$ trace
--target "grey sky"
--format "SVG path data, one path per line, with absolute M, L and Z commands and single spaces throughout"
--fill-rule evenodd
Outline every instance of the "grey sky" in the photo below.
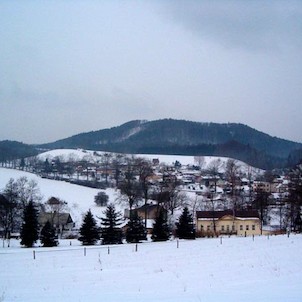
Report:
M 7 139 L 33 143 L 49 142 L 83 132 L 115 126 L 133 119 L 177 118 L 205 122 L 241 122 L 271 135 L 302 142 L 302 102 L 302 1 L 195 1 L 191 0 L 177 1 L 99 1 L 95 0 L 71 1 L 25 1 L 1 0 L 0 5 L 0 122 L 0 140 Z

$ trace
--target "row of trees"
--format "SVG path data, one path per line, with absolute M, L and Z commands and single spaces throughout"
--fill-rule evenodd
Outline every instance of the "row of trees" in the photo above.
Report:
M 97 223 L 90 210 L 87 213 L 84 218 L 83 223 L 80 229 L 80 235 L 79 240 L 84 245 L 94 245 L 98 240 L 102 239 L 102 244 L 121 244 L 123 239 L 123 233 L 120 227 L 121 223 L 121 214 L 115 210 L 114 205 L 109 205 L 105 212 L 105 217 L 101 219 L 101 230 L 97 227 Z M 21 228 L 21 245 L 28 247 L 32 247 L 39 238 L 44 247 L 50 247 L 58 245 L 55 235 L 55 231 L 50 222 L 46 223 L 39 234 L 38 215 L 38 211 L 33 202 L 29 202 L 26 206 L 23 213 L 23 222 Z M 137 212 L 133 212 L 127 225 L 125 238 L 128 243 L 137 243 L 147 239 L 147 232 L 142 219 L 138 216 Z M 179 219 L 177 226 L 176 233 L 177 237 L 184 239 L 195 239 L 195 232 L 192 215 L 189 212 L 188 208 L 184 208 L 183 212 Z M 165 212 L 160 210 L 153 226 L 152 241 L 165 241 L 169 239 L 171 234 L 166 217 Z
M 22 218 L 23 212 L 28 204 L 31 202 L 37 205 L 41 203 L 42 197 L 40 191 L 37 184 L 34 180 L 29 180 L 25 177 L 22 177 L 16 180 L 12 178 L 9 180 L 5 187 L 2 191 L 0 197 L 0 227 L 3 232 L 3 236 L 5 239 L 9 239 L 12 233 L 19 231 L 22 223 Z
M 105 217 L 101 219 L 101 229 L 97 228 L 97 223 L 90 210 L 87 213 L 84 218 L 83 223 L 80 229 L 80 235 L 79 239 L 83 245 L 94 245 L 98 240 L 102 239 L 102 244 L 122 244 L 123 234 L 121 227 L 121 214 L 116 211 L 114 205 L 109 205 L 105 212 Z M 129 221 L 126 227 L 125 238 L 128 243 L 137 243 L 147 239 L 147 231 L 143 221 L 138 215 L 136 211 L 131 212 Z M 176 226 L 176 237 L 184 239 L 195 239 L 195 232 L 192 215 L 189 212 L 187 206 L 183 211 Z M 158 215 L 153 226 L 153 231 L 151 237 L 153 241 L 165 241 L 169 239 L 171 235 L 171 232 L 168 224 L 166 212 L 162 209 L 158 211 Z

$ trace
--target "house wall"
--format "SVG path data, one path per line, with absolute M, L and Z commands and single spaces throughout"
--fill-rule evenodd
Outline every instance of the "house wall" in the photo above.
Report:
M 237 227 L 237 235 L 242 236 L 260 235 L 261 234 L 260 225 L 260 220 L 258 219 L 246 219 L 242 220 L 240 219 L 236 221 Z
M 235 218 L 234 221 L 232 216 L 227 216 L 215 220 L 216 231 L 216 235 L 231 234 L 236 234 L 240 236 L 245 236 L 260 235 L 261 231 L 260 230 L 260 221 L 258 218 L 242 219 Z M 214 224 L 213 219 L 197 219 L 197 232 L 202 236 L 214 236 Z
M 157 210 L 158 212 L 157 208 L 153 208 L 153 209 L 147 211 L 147 219 L 155 219 L 157 216 Z M 143 208 L 143 210 L 139 209 L 141 210 L 138 210 L 138 216 L 139 216 L 143 219 L 145 219 L 145 212 Z
M 253 183 L 253 190 L 256 191 L 261 191 L 269 193 L 273 192 L 272 188 L 272 184 L 271 184 L 268 182 L 258 182 L 258 181 Z

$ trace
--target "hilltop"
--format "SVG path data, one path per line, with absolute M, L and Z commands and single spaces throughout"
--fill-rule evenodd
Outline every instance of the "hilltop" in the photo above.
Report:
M 182 120 L 165 119 L 153 121 L 145 121 L 135 120 L 116 127 L 74 135 L 74 136 L 43 145 L 37 146 L 46 149 L 69 148 L 78 148 L 116 152 L 138 154 L 162 154 L 185 155 L 222 156 L 235 158 L 241 160 L 258 168 L 267 169 L 286 166 L 292 153 L 302 148 L 302 144 L 271 136 L 242 124 L 230 123 L 225 124 L 211 123 L 202 123 Z
M 295 165 L 302 159 L 302 144 L 284 139 L 274 137 L 243 124 L 233 123 L 206 123 L 169 119 L 161 119 L 163 120 L 147 121 L 136 120 L 111 128 L 77 134 L 67 138 L 40 145 L 28 145 L 16 142 L 6 141 L 0 142 L 0 149 L 1 161 L 13 160 L 35 155 L 48 150 L 59 149 L 82 149 L 120 153 L 133 154 L 163 154 L 168 155 L 211 156 L 228 157 L 240 160 L 260 169 L 267 169 L 282 168 Z

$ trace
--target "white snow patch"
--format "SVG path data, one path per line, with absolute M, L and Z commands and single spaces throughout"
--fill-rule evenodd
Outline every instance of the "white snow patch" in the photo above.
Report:
M 39 159 L 44 160 L 47 158 L 52 159 L 56 157 L 60 157 L 64 162 L 70 158 L 74 158 L 78 160 L 87 159 L 91 158 L 91 161 L 96 161 L 101 158 L 97 155 L 95 155 L 95 152 L 100 155 L 101 154 L 106 152 L 102 151 L 96 151 L 77 149 L 57 149 L 41 153 L 38 157 Z M 176 155 L 169 155 L 147 154 L 138 154 L 134 156 L 143 157 L 151 160 L 154 159 L 159 159 L 160 163 L 164 163 L 168 165 L 172 165 L 177 161 L 184 165 L 196 165 L 194 158 L 194 156 Z M 220 159 L 221 163 L 221 168 L 220 172 L 224 172 L 226 163 L 230 158 L 226 157 L 204 156 L 203 157 L 205 161 L 204 166 L 205 169 L 212 161 Z M 237 160 L 237 162 L 240 167 L 241 172 L 246 173 L 250 172 L 254 175 L 263 173 L 263 170 L 253 167 L 241 161 Z
M 137 253 L 134 244 L 111 246 L 109 255 L 107 246 L 86 247 L 86 256 L 84 256 L 84 248 L 80 246 L 78 241 L 60 241 L 60 246 L 55 248 L 20 248 L 17 241 L 13 243 L 14 247 L 6 248 L 0 247 L 0 301 L 42 301 L 47 302 L 102 301 L 111 302 L 116 301 L 131 302 L 135 301 L 178 302 L 197 302 L 201 301 L 214 302 L 243 301 L 247 302 L 264 301 L 285 302 L 283 301 L 300 302 L 302 297 L 301 276 L 302 258 L 299 252 L 302 248 L 302 235 L 291 235 L 290 237 L 284 236 L 260 237 L 240 237 L 222 238 L 222 245 L 219 238 L 188 241 L 180 240 L 178 249 L 176 241 L 157 243 L 145 243 L 138 245 Z M 34 249 L 36 258 L 32 259 Z
M 36 181 L 43 197 L 44 202 L 53 196 L 62 199 L 67 202 L 67 207 L 66 211 L 70 212 L 72 218 L 76 223 L 76 229 L 80 226 L 82 222 L 83 215 L 90 209 L 94 216 L 104 217 L 103 213 L 106 207 L 100 207 L 95 204 L 94 199 L 95 195 L 102 190 L 72 184 L 62 181 L 51 180 L 42 178 L 34 174 L 22 171 L 10 169 L 0 168 L 0 190 L 3 190 L 10 178 L 17 179 L 24 176 L 28 178 Z M 117 202 L 118 192 L 113 189 L 106 189 L 105 191 L 109 198 L 109 203 L 113 203 L 116 205 L 116 209 L 123 212 L 124 208 Z

